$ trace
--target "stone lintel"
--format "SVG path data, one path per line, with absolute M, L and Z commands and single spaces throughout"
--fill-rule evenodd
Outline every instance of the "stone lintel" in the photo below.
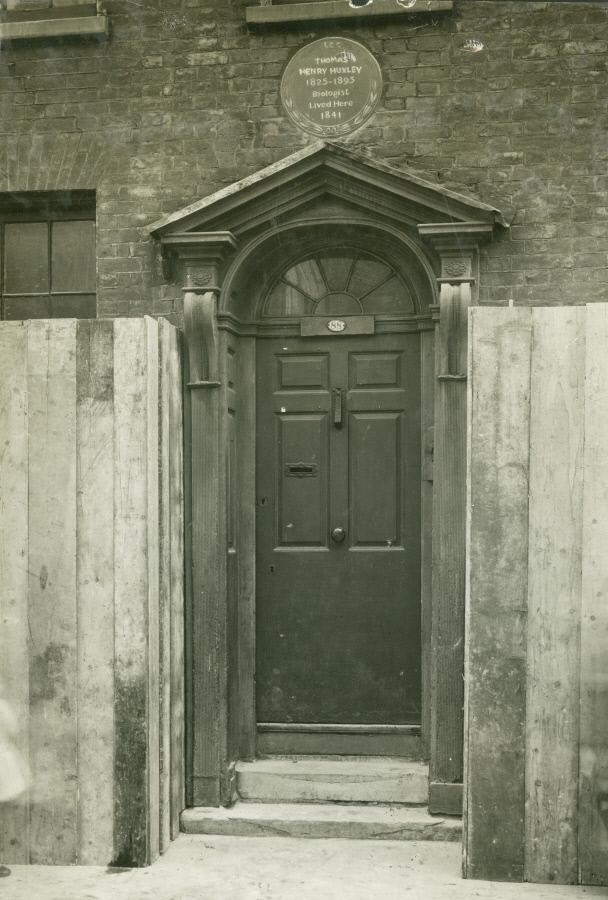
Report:
M 107 38 L 109 31 L 109 19 L 106 13 L 97 15 L 65 17 L 20 21 L 5 21 L 0 24 L 0 42 L 32 39 L 37 38 L 48 38 L 72 36 L 76 37 L 94 36 L 100 38 Z

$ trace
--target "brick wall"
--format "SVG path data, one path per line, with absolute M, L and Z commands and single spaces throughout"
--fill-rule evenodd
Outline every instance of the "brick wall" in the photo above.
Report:
M 0 56 L 0 190 L 96 188 L 98 203 L 98 288 L 100 316 L 158 314 L 179 317 L 180 290 L 165 283 L 157 249 L 144 233 L 147 223 L 284 156 L 313 139 L 299 133 L 282 112 L 278 92 L 281 71 L 295 47 L 339 29 L 333 24 L 248 31 L 242 0 L 151 0 L 139 3 L 110 0 L 111 38 L 104 44 L 89 39 L 47 40 L 3 47 Z M 512 224 L 510 231 L 483 253 L 483 302 L 578 303 L 608 299 L 608 140 L 608 8 L 599 3 L 491 2 L 456 0 L 453 13 L 407 17 L 339 28 L 340 33 L 365 43 L 377 57 L 384 71 L 385 91 L 379 111 L 349 142 L 355 147 L 500 207 Z M 467 38 L 481 39 L 486 49 L 472 55 L 461 48 Z

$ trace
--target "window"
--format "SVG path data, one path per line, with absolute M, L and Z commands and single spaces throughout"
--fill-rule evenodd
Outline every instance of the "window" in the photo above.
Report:
M 90 318 L 96 316 L 96 270 L 94 193 L 86 191 L 68 192 L 40 192 L 0 195 L 0 310 L 2 319 L 20 319 L 58 317 Z
M 391 266 L 369 253 L 352 248 L 337 248 L 308 257 L 287 269 L 270 290 L 264 308 L 263 316 L 362 315 L 401 315 L 415 312 L 415 307 L 410 291 Z

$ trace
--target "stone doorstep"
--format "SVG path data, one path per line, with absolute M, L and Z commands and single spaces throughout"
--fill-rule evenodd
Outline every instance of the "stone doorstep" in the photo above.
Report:
M 274 803 L 289 802 L 295 803 L 326 802 L 428 805 L 428 767 L 424 763 L 378 757 L 334 758 L 304 757 L 265 758 L 237 764 L 237 791 L 242 800 Z
M 181 831 L 191 834 L 242 836 L 309 838 L 313 839 L 336 838 L 374 840 L 429 841 L 460 841 L 462 837 L 462 823 L 460 819 L 430 816 L 426 810 L 398 806 L 349 804 L 344 806 L 335 804 L 282 804 L 240 802 L 230 808 L 195 808 L 183 811 L 181 819 Z

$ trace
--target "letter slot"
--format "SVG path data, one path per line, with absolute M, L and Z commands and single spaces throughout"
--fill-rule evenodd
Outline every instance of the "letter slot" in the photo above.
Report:
M 318 466 L 314 464 L 308 464 L 300 462 L 296 463 L 288 463 L 285 467 L 285 475 L 291 477 L 315 477 L 318 473 Z

